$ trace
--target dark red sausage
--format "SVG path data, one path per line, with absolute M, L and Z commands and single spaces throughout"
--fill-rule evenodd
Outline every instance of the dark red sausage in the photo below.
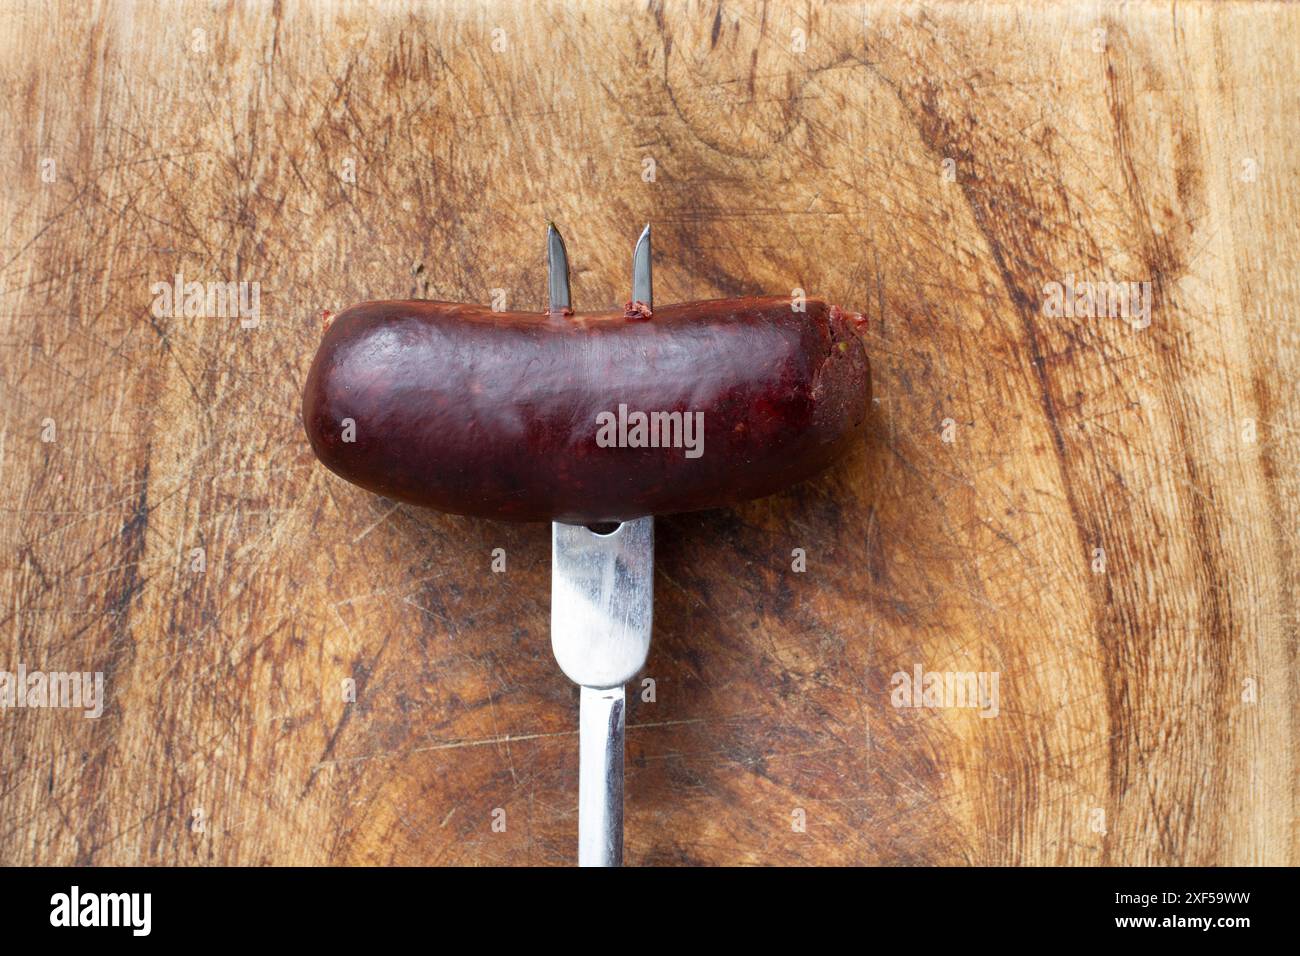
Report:
M 818 472 L 846 449 L 864 427 L 871 390 L 867 357 L 854 328 L 863 319 L 814 299 L 795 312 L 788 297 L 693 302 L 656 308 L 648 319 L 636 311 L 558 315 L 491 311 L 483 307 L 427 301 L 368 302 L 340 312 L 323 339 L 306 382 L 302 415 L 312 448 L 329 470 L 373 492 L 449 512 L 503 519 L 589 523 L 724 506 L 773 493 Z M 673 446 L 631 448 L 639 439 Z M 638 428 L 636 413 L 660 413 Z

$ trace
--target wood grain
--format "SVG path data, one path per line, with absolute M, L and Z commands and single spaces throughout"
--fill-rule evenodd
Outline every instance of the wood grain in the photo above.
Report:
M 1268 4 L 482 4 L 0 4 L 0 669 L 104 671 L 109 702 L 98 721 L 62 709 L 0 711 L 0 864 L 561 864 L 574 859 L 577 697 L 549 657 L 549 529 L 438 516 L 368 496 L 314 464 L 298 418 L 298 395 L 327 308 L 408 294 L 539 309 L 544 301 L 543 221 L 565 230 L 580 308 L 611 307 L 627 298 L 631 245 L 644 221 L 655 224 L 657 300 L 803 290 L 867 311 L 877 399 L 869 445 L 822 479 L 747 507 L 659 521 L 652 703 L 634 693 L 628 719 L 627 856 L 631 864 L 1299 864 L 1297 650 L 1300 166 L 1300 9 Z M 1043 315 L 1043 287 L 1066 278 L 1151 282 L 1151 324 Z M 1000 712 L 892 706 L 891 676 L 914 668 L 999 673 Z M 180 273 L 193 282 L 259 282 L 261 319 L 155 316 L 150 286 Z M 491 572 L 492 549 L 506 549 L 507 572 Z

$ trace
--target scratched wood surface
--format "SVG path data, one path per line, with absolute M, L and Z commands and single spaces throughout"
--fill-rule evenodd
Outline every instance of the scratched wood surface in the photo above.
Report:
M 540 309 L 544 299 L 543 221 L 552 217 L 568 238 L 579 307 L 609 307 L 626 299 L 631 246 L 642 222 L 654 222 L 659 301 L 802 290 L 867 311 L 877 399 L 868 444 L 828 475 L 768 501 L 658 522 L 653 701 L 634 684 L 627 729 L 627 862 L 638 864 L 1298 864 L 1297 646 L 1300 168 L 1300 9 L 1247 4 L 993 5 L 511 4 L 457 5 L 3 3 L 0 12 L 0 668 L 104 672 L 104 716 L 28 708 L 0 711 L 0 864 L 565 864 L 575 856 L 577 696 L 549 656 L 549 530 L 442 516 L 376 499 L 315 465 L 297 414 L 323 311 L 368 298 L 420 296 Z M 1150 282 L 1150 321 L 1044 315 L 1045 287 L 1067 280 Z M 894 673 L 997 672 L 997 717 L 970 709 L 894 707 Z M 258 283 L 258 318 L 157 315 L 153 284 L 185 281 Z

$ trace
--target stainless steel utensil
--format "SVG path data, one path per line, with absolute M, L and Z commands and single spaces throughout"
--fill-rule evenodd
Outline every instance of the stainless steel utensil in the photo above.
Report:
M 579 866 L 618 866 L 622 864 L 625 700 L 624 685 L 644 666 L 651 640 L 653 595 L 653 516 L 623 522 L 606 535 L 582 526 L 552 522 L 552 649 L 563 672 L 580 687 Z M 567 252 L 557 228 L 548 222 L 548 287 L 551 312 L 571 307 Z M 652 294 L 650 225 L 644 227 L 633 256 L 633 300 L 651 305 Z

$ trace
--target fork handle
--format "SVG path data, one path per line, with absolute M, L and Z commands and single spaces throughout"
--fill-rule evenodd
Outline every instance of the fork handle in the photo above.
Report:
M 579 866 L 622 866 L 623 830 L 625 694 L 623 687 L 597 688 L 582 686 L 580 700 L 579 831 Z

